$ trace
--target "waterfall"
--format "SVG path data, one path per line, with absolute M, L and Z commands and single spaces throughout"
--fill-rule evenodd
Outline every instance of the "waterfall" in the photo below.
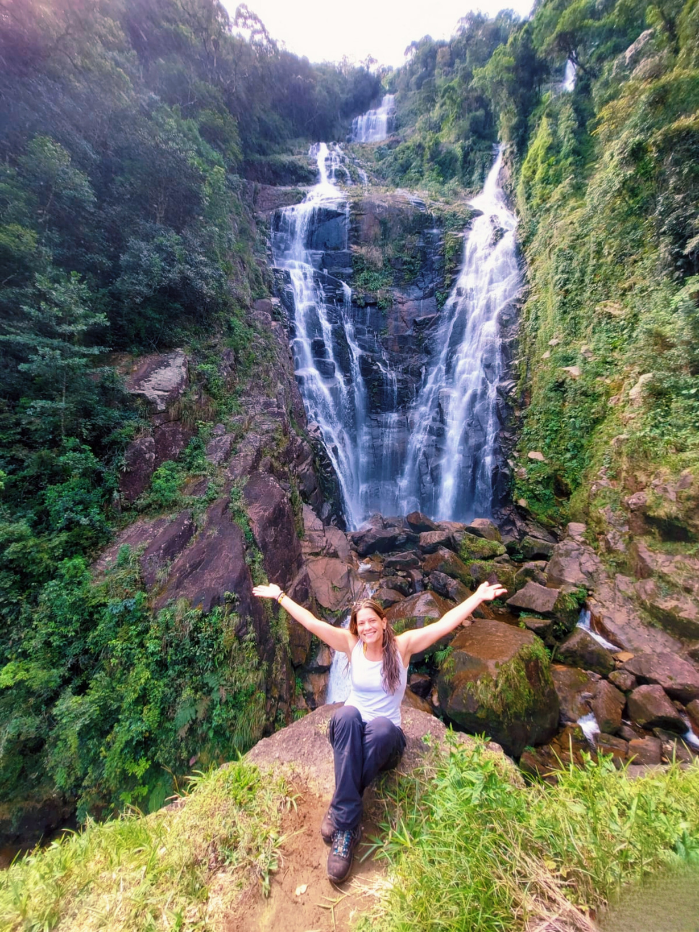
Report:
M 375 110 L 371 110 L 353 120 L 351 138 L 353 142 L 366 143 L 383 141 L 387 138 L 395 112 L 394 95 L 387 94 L 383 97 L 380 107 Z
M 516 218 L 507 207 L 499 180 L 504 153 L 501 146 L 481 194 L 470 202 L 480 212 L 466 237 L 461 272 L 443 309 L 441 324 L 434 343 L 439 347 L 430 371 L 426 372 L 410 418 L 411 432 L 405 466 L 399 480 L 400 513 L 406 513 L 415 506 L 443 520 L 465 520 L 491 514 L 498 425 L 497 388 L 504 369 L 499 334 L 499 316 L 519 294 L 522 282 L 516 251 Z M 441 453 L 436 463 L 426 464 L 424 454 L 430 435 L 443 435 Z
M 571 92 L 575 89 L 577 66 L 572 60 L 568 59 L 566 65 L 563 80 L 561 83 L 560 88 L 562 92 Z
M 499 428 L 497 388 L 504 371 L 499 332 L 500 320 L 522 287 L 515 242 L 516 218 L 507 208 L 499 180 L 503 157 L 501 148 L 480 195 L 470 203 L 481 212 L 466 234 L 461 271 L 430 336 L 431 350 L 416 389 L 381 342 L 386 319 L 375 306 L 357 307 L 345 279 L 352 274 L 348 242 L 348 204 L 337 181 L 347 176 L 341 147 L 322 143 L 313 148 L 320 178 L 302 203 L 279 211 L 272 234 L 273 264 L 287 275 L 285 303 L 291 318 L 291 342 L 296 375 L 310 421 L 318 424 L 330 459 L 337 473 L 347 524 L 356 529 L 370 513 L 405 514 L 416 508 L 438 519 L 464 520 L 491 514 Z M 437 229 L 423 232 L 425 249 L 435 250 L 441 234 Z
M 301 204 L 286 208 L 281 213 L 281 222 L 271 238 L 275 266 L 287 272 L 292 293 L 294 314 L 291 346 L 295 364 L 295 374 L 305 402 L 309 419 L 319 425 L 328 454 L 339 480 L 345 513 L 350 526 L 356 526 L 362 519 L 359 506 L 360 448 L 357 441 L 366 408 L 359 362 L 360 351 L 354 338 L 351 311 L 351 290 L 341 279 L 318 268 L 323 246 L 330 242 L 341 261 L 348 262 L 347 241 L 347 203 L 336 183 L 337 173 L 344 169 L 341 148 L 320 143 L 311 150 L 317 161 L 319 180 Z

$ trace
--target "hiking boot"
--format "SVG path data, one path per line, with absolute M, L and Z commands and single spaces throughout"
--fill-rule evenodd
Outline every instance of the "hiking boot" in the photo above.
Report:
M 332 817 L 331 811 L 329 808 L 324 816 L 321 824 L 320 831 L 323 840 L 326 845 L 331 845 L 333 835 L 336 829 Z
M 331 850 L 328 858 L 327 867 L 328 879 L 337 884 L 342 883 L 349 875 L 352 864 L 354 850 L 361 838 L 362 830 L 361 825 L 354 830 L 337 830 L 333 833 Z

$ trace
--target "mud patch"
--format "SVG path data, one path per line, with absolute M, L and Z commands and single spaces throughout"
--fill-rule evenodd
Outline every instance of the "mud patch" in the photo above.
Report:
M 228 914 L 222 926 L 227 932 L 347 932 L 357 915 L 370 909 L 385 884 L 385 862 L 373 858 L 373 840 L 380 834 L 377 826 L 378 808 L 372 792 L 368 790 L 365 802 L 364 836 L 357 849 L 350 878 L 341 885 L 334 885 L 327 879 L 326 866 L 329 849 L 320 837 L 320 823 L 330 801 L 304 786 L 297 786 L 296 809 L 287 813 L 282 826 L 285 837 L 280 868 L 272 878 L 269 898 L 264 898 L 259 883 L 245 890 L 233 911 Z

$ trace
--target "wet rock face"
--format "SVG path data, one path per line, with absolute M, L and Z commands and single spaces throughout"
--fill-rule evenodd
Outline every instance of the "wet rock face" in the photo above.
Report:
M 598 684 L 601 678 L 597 674 L 566 666 L 562 664 L 554 663 L 551 668 L 552 680 L 559 699 L 561 725 L 574 724 L 591 712 L 591 702 L 595 696 Z
M 586 631 L 577 627 L 560 645 L 557 654 L 561 661 L 569 665 L 596 672 L 602 675 L 609 675 L 615 668 L 614 659 L 608 650 L 603 647 Z
M 485 731 L 510 754 L 518 757 L 527 745 L 545 742 L 555 734 L 558 725 L 559 707 L 558 697 L 550 676 L 547 657 L 542 648 L 537 648 L 538 639 L 530 632 L 497 621 L 477 620 L 469 627 L 458 631 L 452 642 L 452 653 L 438 678 L 439 703 L 449 717 L 468 730 L 474 732 Z

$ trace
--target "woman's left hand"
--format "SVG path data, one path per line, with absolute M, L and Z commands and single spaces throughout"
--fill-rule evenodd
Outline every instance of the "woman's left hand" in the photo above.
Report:
M 493 583 L 483 582 L 478 588 L 475 594 L 483 601 L 489 601 L 498 598 L 507 593 L 507 589 L 498 583 Z

